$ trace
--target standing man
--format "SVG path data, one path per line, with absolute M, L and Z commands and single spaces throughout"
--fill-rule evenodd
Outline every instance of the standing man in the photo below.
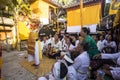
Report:
M 84 27 L 84 29 L 83 27 L 80 33 L 83 38 L 84 38 L 83 41 L 84 42 L 88 44 L 87 48 L 87 52 L 92 60 L 93 56 L 99 53 L 95 40 L 89 35 L 89 31 L 90 32 L 88 28 Z
M 35 66 L 38 66 L 40 64 L 40 60 L 42 60 L 42 54 L 41 43 L 39 39 L 36 39 L 35 46 Z

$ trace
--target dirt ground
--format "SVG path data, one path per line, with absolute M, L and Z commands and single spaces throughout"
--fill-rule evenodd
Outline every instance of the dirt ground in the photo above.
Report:
M 16 51 L 5 52 L 7 51 L 2 51 L 2 79 L 5 80 L 37 80 L 37 77 L 22 67 L 19 63 L 21 61 L 28 58 L 26 58 L 27 54 L 27 51 L 19 51 L 21 52 L 14 50 Z

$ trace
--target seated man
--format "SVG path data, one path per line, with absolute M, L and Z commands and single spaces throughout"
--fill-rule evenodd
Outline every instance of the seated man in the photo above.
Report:
M 74 67 L 77 72 L 77 80 L 86 80 L 88 76 L 88 70 L 90 63 L 90 58 L 86 50 L 88 49 L 86 49 L 87 47 L 86 48 L 87 44 L 83 42 L 81 43 L 79 43 L 77 47 L 79 50 L 79 55 L 76 57 L 72 66 Z
M 104 72 L 112 77 L 113 77 L 114 80 L 120 80 L 120 67 L 112 67 L 108 65 L 105 65 L 103 68 L 103 70 Z M 112 54 L 106 54 L 108 53 L 96 55 L 97 58 L 107 59 L 111 59 L 114 60 L 112 59 L 117 60 L 117 65 L 120 66 L 120 52 Z
M 75 69 L 72 65 L 73 64 L 73 60 L 68 56 L 70 55 L 66 55 L 63 57 L 63 61 L 64 59 L 68 66 L 68 72 L 66 76 L 66 80 L 77 80 L 77 73 Z
M 111 35 L 109 35 L 108 34 L 107 39 L 105 42 L 105 47 L 107 47 L 107 50 L 110 51 L 112 52 L 110 53 L 112 53 L 116 52 L 117 46 L 115 41 L 113 41 Z M 107 53 L 106 51 L 105 53 Z M 110 49 L 111 49 L 112 50 L 110 50 Z
M 65 77 L 68 71 L 67 66 L 67 65 L 64 61 L 60 60 L 58 60 L 53 66 L 51 73 L 50 73 L 46 76 L 38 78 L 38 80 L 64 80 Z
M 53 54 L 52 53 L 52 48 L 51 43 L 49 43 L 44 53 L 45 55 L 49 57 L 49 55 Z
M 53 41 L 51 44 L 52 48 L 52 53 L 51 58 L 56 58 L 60 57 L 60 53 L 62 49 L 62 44 L 60 40 L 59 41 L 59 37 L 57 33 L 56 35 L 55 33 Z

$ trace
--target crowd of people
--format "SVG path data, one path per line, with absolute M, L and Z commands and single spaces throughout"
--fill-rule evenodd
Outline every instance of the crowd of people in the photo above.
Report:
M 118 52 L 117 46 L 116 42 L 112 40 L 112 35 L 109 31 L 107 35 L 101 34 L 100 33 L 100 37 L 96 36 L 96 38 L 89 35 L 90 31 L 88 28 L 84 27 L 83 29 L 82 27 L 80 34 L 71 34 L 67 33 L 60 35 L 56 33 L 52 38 L 52 35 L 46 36 L 48 35 L 43 36 L 43 37 L 42 41 L 41 38 L 37 39 L 35 45 L 35 66 L 40 65 L 40 59 L 42 59 L 42 55 L 44 55 L 50 58 L 56 59 L 57 60 L 52 69 L 50 73 L 43 77 L 40 77 L 38 80 L 78 80 L 86 80 L 89 78 L 93 78 L 90 76 L 94 76 L 94 79 L 100 80 L 104 80 L 102 79 L 104 75 L 107 75 L 111 77 L 111 79 L 118 80 L 120 80 L 120 66 L 119 68 L 120 62 L 120 52 Z M 97 75 L 93 74 L 97 72 Z M 102 77 L 100 76 L 103 75 Z M 102 75 L 101 73 L 102 71 Z M 39 46 L 41 47 L 38 47 Z M 101 64 L 98 64 L 99 63 Z M 110 63 L 112 64 L 109 64 Z

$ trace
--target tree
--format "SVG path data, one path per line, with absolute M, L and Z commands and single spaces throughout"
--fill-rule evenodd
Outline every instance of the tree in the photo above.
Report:
M 11 11 L 9 12 L 13 13 L 13 17 L 11 18 L 14 18 L 16 31 L 17 35 L 16 40 L 17 38 L 16 43 L 16 48 L 17 46 L 19 50 L 19 48 L 17 44 L 20 42 L 18 32 L 17 33 L 18 29 L 16 26 L 17 26 L 18 17 L 20 14 L 25 15 L 27 15 L 31 13 L 29 6 L 30 6 L 28 2 L 28 0 L 0 0 L 0 10 L 5 11 L 3 12 L 7 11 Z
M 0 9 L 4 9 L 5 12 L 7 6 L 8 8 L 8 10 L 14 14 L 15 17 L 15 14 L 21 13 L 24 14 L 30 14 L 30 11 L 29 6 L 30 6 L 27 0 L 1 0 L 0 3 Z

